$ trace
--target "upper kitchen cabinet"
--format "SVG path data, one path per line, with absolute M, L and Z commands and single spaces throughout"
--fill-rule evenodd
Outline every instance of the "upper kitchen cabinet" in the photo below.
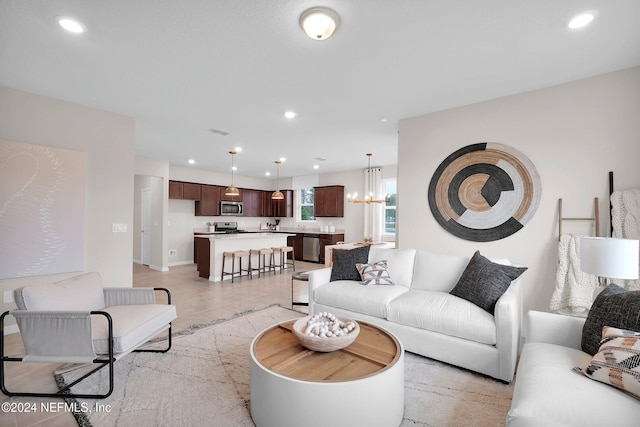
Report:
M 271 199 L 272 193 L 271 191 L 262 191 L 262 215 L 260 216 L 269 217 L 273 217 L 274 215 L 274 201 Z
M 195 216 L 220 216 L 220 203 L 221 199 L 220 197 L 224 192 L 224 187 L 209 185 L 201 185 L 201 193 L 200 200 L 195 202 Z
M 338 185 L 334 185 L 332 186 L 314 187 L 314 217 L 344 217 L 344 186 Z
M 241 189 L 240 191 L 243 204 L 243 216 L 256 217 L 264 216 L 263 211 L 263 191 L 259 190 L 247 189 Z
M 169 199 L 175 199 L 200 200 L 201 194 L 201 185 L 199 184 L 186 182 L 174 181 L 169 181 Z
M 284 196 L 284 200 L 272 200 L 273 212 L 273 216 L 277 218 L 288 217 L 293 217 L 293 190 L 280 190 Z

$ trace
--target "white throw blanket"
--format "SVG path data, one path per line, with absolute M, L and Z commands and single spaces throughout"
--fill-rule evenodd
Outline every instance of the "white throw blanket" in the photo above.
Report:
M 597 276 L 592 275 L 582 272 L 580 268 L 579 253 L 579 244 L 580 236 L 574 235 L 562 235 L 558 245 L 558 263 L 556 275 L 556 285 L 550 303 L 550 309 L 554 312 L 567 315 L 586 317 L 594 299 L 594 295 L 597 293 L 599 285 Z
M 611 194 L 612 213 L 611 211 L 613 231 L 613 237 L 640 240 L 640 189 L 630 189 L 632 190 L 616 191 Z M 615 283 L 626 288 L 632 290 L 640 290 L 640 280 L 620 280 L 616 279 Z

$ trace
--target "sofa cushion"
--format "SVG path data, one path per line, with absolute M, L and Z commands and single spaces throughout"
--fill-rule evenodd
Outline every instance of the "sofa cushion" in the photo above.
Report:
M 416 290 L 412 290 L 399 296 L 389 303 L 387 311 L 387 320 L 400 324 L 441 333 L 490 345 L 496 345 L 496 329 L 494 317 L 473 303 L 443 292 Z
M 383 260 L 387 260 L 388 271 L 393 280 L 396 285 L 400 285 L 408 288 L 411 286 L 413 274 L 416 249 L 403 249 L 385 248 L 372 246 L 369 256 L 368 263 L 373 263 Z
M 605 326 L 603 330 L 603 338 L 598 352 L 587 366 L 577 367 L 573 369 L 592 379 L 617 388 L 640 400 L 640 332 L 629 331 Z
M 356 267 L 360 274 L 363 285 L 394 285 L 394 284 L 387 270 L 387 261 L 383 260 L 370 264 L 365 264 L 357 263 Z
M 638 422 L 637 416 L 640 411 L 640 402 L 624 393 L 572 372 L 573 366 L 586 366 L 592 357 L 577 349 L 546 343 L 528 343 L 524 346 L 518 365 L 511 408 L 507 415 L 506 426 L 636 426 Z
M 162 304 L 146 304 L 142 305 L 121 305 L 108 307 L 103 310 L 111 315 L 113 323 L 114 353 L 128 352 L 151 338 L 166 327 L 169 323 L 177 317 L 175 305 Z M 101 315 L 94 315 L 92 319 L 92 332 L 94 351 L 98 354 L 108 354 L 108 324 L 106 318 Z
M 499 298 L 506 292 L 512 281 L 516 279 L 528 269 L 525 267 L 517 267 L 504 265 L 493 262 L 481 255 L 479 251 L 476 251 L 462 274 L 459 281 L 451 291 L 451 294 L 472 302 L 492 314 L 494 313 L 495 305 Z
M 367 263 L 369 256 L 370 245 L 366 245 L 364 246 L 348 250 L 336 249 L 332 250 L 332 269 L 330 279 L 330 281 L 351 280 L 360 281 L 360 274 L 356 267 L 356 263 Z
M 469 261 L 469 257 L 465 256 L 446 254 L 442 254 L 425 251 L 417 251 L 415 258 L 415 264 L 412 282 L 411 289 L 427 290 L 432 291 L 450 292 L 454 287 L 460 278 Z
M 323 285 L 313 291 L 313 299 L 317 303 L 338 308 L 381 318 L 386 318 L 387 306 L 391 301 L 404 293 L 409 292 L 408 288 L 401 286 L 362 286 L 361 282 L 357 281 L 334 281 Z
M 83 274 L 51 284 L 23 287 L 22 294 L 26 310 L 38 310 L 85 311 L 100 310 L 105 307 L 105 303 L 102 282 L 99 273 L 93 272 Z
M 591 355 L 595 355 L 599 350 L 603 327 L 606 326 L 636 331 L 640 331 L 640 291 L 629 291 L 615 284 L 611 284 L 596 297 L 588 314 L 583 329 L 581 346 L 583 350 Z

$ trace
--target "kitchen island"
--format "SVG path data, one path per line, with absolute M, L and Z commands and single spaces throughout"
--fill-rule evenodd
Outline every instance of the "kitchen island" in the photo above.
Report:
M 196 241 L 198 255 L 197 260 L 197 264 L 199 276 L 215 282 L 221 280 L 223 252 L 230 252 L 240 250 L 246 250 L 287 246 L 287 238 L 293 234 L 279 233 L 237 233 L 235 234 L 226 234 L 198 235 L 194 236 Z M 229 271 L 231 265 L 230 259 L 227 268 Z M 240 268 L 236 264 L 236 271 Z

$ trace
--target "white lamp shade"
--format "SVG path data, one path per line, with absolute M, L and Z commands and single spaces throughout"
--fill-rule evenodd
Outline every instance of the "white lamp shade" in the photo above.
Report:
M 640 242 L 637 240 L 613 238 L 583 237 L 580 240 L 580 267 L 583 272 L 603 277 L 622 279 L 639 279 L 639 256 Z

